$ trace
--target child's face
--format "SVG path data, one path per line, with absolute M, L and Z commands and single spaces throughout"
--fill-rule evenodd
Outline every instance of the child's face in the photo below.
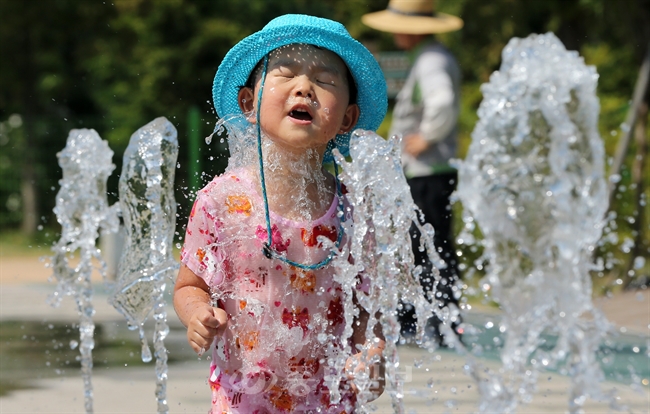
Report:
M 275 50 L 270 53 L 261 106 L 261 126 L 266 135 L 277 144 L 292 152 L 303 152 L 309 149 L 317 149 L 322 156 L 328 142 L 338 134 L 347 132 L 352 129 L 358 120 L 359 110 L 357 104 L 349 104 L 349 88 L 347 80 L 347 67 L 339 56 L 330 51 L 303 44 L 293 44 Z M 256 81 L 254 92 L 249 88 L 243 88 L 239 95 L 239 105 L 246 114 L 257 109 L 258 92 L 261 84 L 260 79 Z M 249 119 L 254 124 L 257 120 L 253 114 Z

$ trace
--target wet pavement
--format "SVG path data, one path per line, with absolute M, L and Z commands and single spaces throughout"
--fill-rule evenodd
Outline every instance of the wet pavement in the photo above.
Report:
M 83 384 L 76 357 L 77 350 L 70 350 L 70 342 L 76 339 L 75 323 L 78 319 L 72 298 L 64 298 L 60 308 L 52 308 L 46 302 L 47 296 L 53 292 L 55 285 L 46 281 L 49 273 L 36 258 L 20 259 L 0 257 L 0 385 L 0 413 L 69 413 L 84 412 Z M 107 293 L 101 281 L 97 279 L 94 302 L 96 310 L 97 346 L 94 352 L 95 367 L 93 371 L 94 409 L 95 413 L 156 413 L 154 365 L 140 362 L 137 333 L 127 330 L 123 319 L 106 301 Z M 464 373 L 465 358 L 449 350 L 432 353 L 410 346 L 401 346 L 399 350 L 402 370 L 406 383 L 404 398 L 407 413 L 468 413 L 477 411 L 478 394 L 475 382 Z M 208 361 L 197 358 L 185 343 L 185 333 L 172 308 L 168 307 L 170 334 L 165 343 L 170 352 L 168 399 L 170 413 L 204 413 L 208 412 L 210 397 L 207 382 Z M 626 293 L 598 303 L 619 333 L 632 334 L 643 343 L 649 341 L 648 328 L 650 321 L 650 296 L 648 291 Z M 538 390 L 530 404 L 519 406 L 518 413 L 567 413 L 570 378 L 554 373 L 546 373 L 539 376 Z M 624 412 L 650 413 L 650 389 L 647 384 L 630 387 L 630 381 L 607 381 L 603 383 L 603 390 L 615 389 L 620 404 L 628 407 Z M 585 413 L 601 413 L 612 412 L 607 404 L 589 401 L 585 406 Z M 469 313 L 468 318 L 498 318 L 498 312 L 488 308 L 482 308 Z M 390 399 L 386 392 L 375 404 L 379 413 L 392 413 Z M 639 371 L 650 372 L 650 357 L 634 361 Z M 499 361 L 483 357 L 479 362 L 487 369 L 498 370 Z M 152 331 L 149 326 L 146 332 L 151 339 Z

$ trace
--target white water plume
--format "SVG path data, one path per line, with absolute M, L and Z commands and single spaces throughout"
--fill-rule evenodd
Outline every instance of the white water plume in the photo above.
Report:
M 86 413 L 93 413 L 92 365 L 92 350 L 94 346 L 94 332 L 91 276 L 94 260 L 99 263 L 99 271 L 104 277 L 106 267 L 96 243 L 100 230 L 104 233 L 118 232 L 120 213 L 126 225 L 127 240 L 119 266 L 117 282 L 111 284 L 113 293 L 108 301 L 127 318 L 130 328 L 139 329 L 143 345 L 142 360 L 149 363 L 152 357 L 144 335 L 143 324 L 151 313 L 155 321 L 154 346 L 156 361 L 156 395 L 159 413 L 166 413 L 168 409 L 166 398 L 167 352 L 163 342 L 169 331 L 163 297 L 168 280 L 173 282 L 178 265 L 172 257 L 172 243 L 175 225 L 176 205 L 173 192 L 173 184 L 177 152 L 176 129 L 164 118 L 158 118 L 136 132 L 125 152 L 123 170 L 120 179 L 120 203 L 109 207 L 107 202 L 106 181 L 115 167 L 111 161 L 113 152 L 94 130 L 83 129 L 71 131 L 65 148 L 58 155 L 63 174 L 54 211 L 62 227 L 60 239 L 53 247 L 52 267 L 59 286 L 49 300 L 56 307 L 64 294 L 74 296 L 80 315 L 80 349 Z M 78 251 L 79 263 L 73 268 L 68 262 Z
M 346 326 L 344 337 L 349 337 L 352 333 L 351 325 L 355 311 L 353 292 L 359 305 L 371 315 L 381 315 L 380 321 L 386 341 L 384 355 L 386 362 L 387 391 L 391 397 L 395 412 L 404 412 L 402 401 L 404 393 L 396 344 L 400 339 L 400 327 L 396 313 L 401 301 L 413 305 L 417 317 L 416 344 L 431 351 L 437 348 L 437 340 L 425 335 L 425 329 L 428 318 L 435 314 L 442 322 L 440 329 L 450 347 L 461 346 L 451 328 L 452 323 L 459 321 L 459 310 L 452 303 L 444 307 L 432 294 L 427 298 L 418 280 L 423 268 L 415 265 L 409 228 L 415 224 L 422 235 L 420 248 L 425 248 L 433 265 L 433 294 L 440 280 L 437 269 L 444 266 L 433 245 L 434 228 L 429 224 L 420 225 L 418 218 L 419 210 L 414 203 L 401 166 L 399 141 L 396 137 L 386 140 L 371 131 L 355 130 L 350 139 L 350 163 L 335 150 L 335 158 L 342 168 L 340 179 L 348 191 L 347 198 L 350 208 L 352 226 L 345 226 L 350 242 L 349 253 L 353 260 L 347 261 L 347 252 L 341 252 L 333 264 L 339 268 L 335 278 L 346 294 L 345 312 Z M 366 410 L 363 405 L 367 398 L 369 369 L 356 376 L 354 380 L 361 392 L 358 397 L 361 410 Z M 365 337 L 372 340 L 375 336 L 372 322 L 366 329 Z M 330 365 L 339 370 L 344 362 L 341 355 L 338 360 L 330 361 Z M 373 361 L 367 359 L 367 349 L 361 349 L 367 367 Z M 364 294 L 358 291 L 359 276 L 363 281 Z M 331 378 L 331 389 L 336 389 L 336 378 Z M 452 286 L 453 294 L 459 294 L 459 286 Z
M 126 241 L 118 268 L 118 275 L 109 302 L 124 315 L 131 329 L 138 329 L 142 343 L 142 361 L 149 362 L 152 358 L 144 332 L 144 323 L 152 313 L 155 321 L 154 336 L 154 354 L 156 358 L 156 394 L 159 412 L 168 412 L 166 399 L 167 353 L 163 341 L 169 331 L 163 296 L 168 282 L 173 283 L 179 266 L 173 257 L 172 252 L 176 213 L 176 205 L 173 186 L 178 147 L 176 129 L 166 118 L 161 117 L 154 120 L 134 133 L 124 154 L 122 171 L 119 184 L 120 203 L 126 231 Z
M 116 232 L 119 224 L 114 209 L 108 206 L 106 188 L 106 181 L 115 167 L 111 161 L 113 153 L 108 146 L 99 136 L 94 129 L 75 129 L 70 131 L 65 148 L 57 154 L 64 176 L 60 181 L 61 188 L 57 194 L 54 212 L 61 227 L 61 237 L 53 247 L 52 267 L 54 276 L 58 283 L 56 290 L 48 299 L 53 306 L 59 306 L 62 296 L 67 295 L 74 297 L 80 317 L 79 327 L 80 335 L 81 370 L 84 384 L 84 405 L 87 413 L 93 412 L 92 362 L 92 351 L 95 345 L 93 337 L 95 326 L 92 318 L 95 312 L 92 303 L 91 275 L 94 269 L 93 261 L 99 262 L 99 272 L 104 276 L 106 267 L 95 244 L 101 230 L 108 232 Z M 70 259 L 79 258 L 78 265 L 71 266 Z
M 604 376 L 596 359 L 596 352 L 610 325 L 591 302 L 592 287 L 589 273 L 594 246 L 600 237 L 607 208 L 606 182 L 604 176 L 604 147 L 597 128 L 599 105 L 596 95 L 597 74 L 594 67 L 587 66 L 576 52 L 568 51 L 552 33 L 511 40 L 503 51 L 501 67 L 481 89 L 485 97 L 478 110 L 479 120 L 472 134 L 472 142 L 465 160 L 459 164 L 459 182 L 457 194 L 465 209 L 467 229 L 471 230 L 475 222 L 484 234 L 484 255 L 479 261 L 487 262 L 487 274 L 480 284 L 503 311 L 500 330 L 505 333 L 505 343 L 501 353 L 502 371 L 485 376 L 475 365 L 471 373 L 476 379 L 481 394 L 480 411 L 485 412 L 514 412 L 519 403 L 529 401 L 535 392 L 538 371 L 565 366 L 573 379 L 569 408 L 571 412 L 578 412 L 587 397 L 614 400 L 599 389 Z M 544 348 L 543 332 L 558 335 L 558 342 L 553 346 Z M 472 235 L 467 231 L 463 239 L 472 240 Z

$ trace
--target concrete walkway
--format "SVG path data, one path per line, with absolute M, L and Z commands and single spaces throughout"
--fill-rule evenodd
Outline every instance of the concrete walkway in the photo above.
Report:
M 478 395 L 475 382 L 464 372 L 465 358 L 450 351 L 442 351 L 431 354 L 418 348 L 405 346 L 399 348 L 401 366 L 407 381 L 404 398 L 406 413 L 469 413 L 478 411 Z M 72 322 L 77 320 L 76 311 L 70 298 L 65 298 L 61 307 L 55 309 L 46 304 L 46 296 L 54 291 L 54 285 L 46 282 L 49 273 L 36 258 L 18 259 L 0 257 L 0 321 Z M 94 409 L 95 413 L 156 413 L 154 365 L 144 367 L 122 367 L 98 368 L 93 371 Z M 13 391 L 0 399 L 0 413 L 71 413 L 84 412 L 83 386 L 80 373 L 70 372 L 65 376 L 30 381 L 33 388 Z M 182 361 L 170 365 L 167 395 L 170 413 L 207 413 L 210 397 L 206 381 L 208 361 L 194 358 L 188 346 L 177 351 L 186 354 Z M 598 303 L 610 321 L 616 324 L 619 331 L 648 337 L 650 318 L 650 295 L 646 291 L 627 293 Z M 567 413 L 569 377 L 552 373 L 539 376 L 538 390 L 530 404 L 519 406 L 518 413 Z M 646 383 L 635 388 L 623 384 L 608 382 L 603 384 L 603 390 L 614 390 L 621 405 L 628 406 L 623 412 L 650 413 L 650 389 Z M 98 282 L 95 300 L 96 313 L 95 322 L 104 324 L 123 323 L 123 318 L 106 303 L 106 294 Z M 183 333 L 172 310 L 168 308 L 172 330 L 169 340 L 175 343 L 183 343 Z M 589 401 L 585 406 L 585 413 L 601 413 L 612 412 L 607 404 Z M 375 404 L 378 413 L 393 413 L 389 396 L 386 392 Z M 498 361 L 480 360 L 485 369 L 499 370 Z M 49 368 L 34 366 L 35 378 L 39 371 Z M 10 376 L 11 372 L 1 372 L 1 376 Z M 137 340 L 137 334 L 133 332 L 133 339 Z

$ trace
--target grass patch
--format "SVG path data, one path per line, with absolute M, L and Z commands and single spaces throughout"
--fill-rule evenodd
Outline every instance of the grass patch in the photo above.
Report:
M 57 231 L 50 229 L 42 229 L 32 236 L 28 236 L 18 230 L 2 230 L 0 233 L 0 257 L 23 256 L 39 256 L 52 254 L 51 247 L 56 241 L 60 235 Z
M 14 391 L 21 390 L 36 389 L 37 387 L 30 385 L 20 381 L 0 379 L 0 397 L 4 397 L 10 394 Z

